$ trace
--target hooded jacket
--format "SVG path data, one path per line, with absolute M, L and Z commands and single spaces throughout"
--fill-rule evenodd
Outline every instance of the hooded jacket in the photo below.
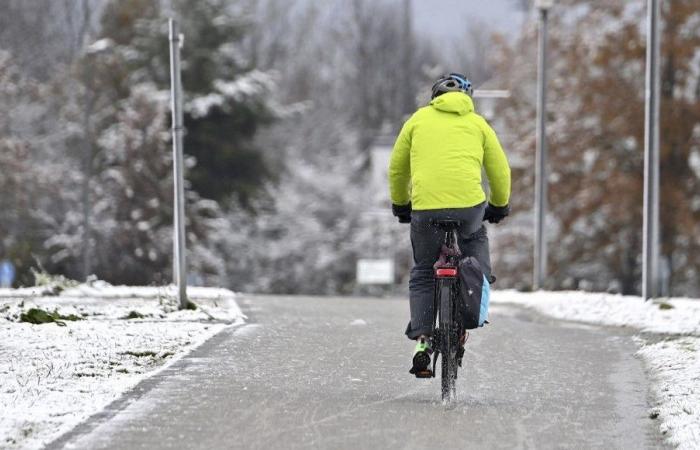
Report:
M 432 100 L 428 106 L 421 108 L 404 124 L 392 151 L 388 172 L 391 200 L 395 205 L 405 205 L 411 202 L 413 210 L 423 210 L 472 207 L 486 201 L 486 195 L 482 187 L 482 166 L 486 171 L 490 192 L 489 203 L 495 206 L 506 206 L 509 201 L 511 183 L 509 163 L 494 131 L 486 121 L 474 111 L 473 101 L 467 94 L 459 92 L 448 92 Z

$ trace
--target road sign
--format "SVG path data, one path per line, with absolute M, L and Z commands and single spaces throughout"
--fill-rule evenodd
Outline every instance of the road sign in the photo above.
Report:
M 357 280 L 358 284 L 394 284 L 394 261 L 391 259 L 359 259 L 357 262 Z

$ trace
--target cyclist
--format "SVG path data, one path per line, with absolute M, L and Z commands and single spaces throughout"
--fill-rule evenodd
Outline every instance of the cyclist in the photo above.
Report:
M 452 73 L 441 77 L 433 84 L 430 105 L 421 108 L 406 121 L 398 136 L 392 152 L 388 172 L 393 214 L 403 223 L 409 223 L 414 262 L 409 281 L 411 319 L 406 330 L 407 338 L 417 340 L 411 374 L 426 370 L 430 358 L 424 357 L 431 352 L 429 338 L 434 318 L 433 304 L 434 288 L 433 266 L 440 254 L 444 234 L 430 225 L 431 220 L 452 218 L 462 222 L 458 234 L 458 244 L 463 255 L 476 257 L 488 281 L 493 282 L 486 229 L 481 222 L 498 223 L 509 214 L 510 170 L 506 156 L 493 129 L 474 109 L 472 84 L 464 75 Z M 482 167 L 486 172 L 490 190 L 488 201 L 482 186 Z

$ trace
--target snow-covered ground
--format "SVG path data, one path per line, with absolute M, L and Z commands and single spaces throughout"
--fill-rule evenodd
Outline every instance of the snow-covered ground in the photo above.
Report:
M 41 447 L 100 410 L 145 378 L 170 365 L 228 325 L 242 323 L 244 317 L 235 301 L 235 295 L 228 290 L 208 288 L 188 288 L 189 299 L 197 305 L 197 309 L 180 311 L 176 308 L 174 287 L 113 287 L 99 282 L 64 289 L 56 297 L 56 288 L 0 289 L 0 426 L 0 448 L 17 449 L 33 449 Z M 20 321 L 33 308 L 39 308 L 50 314 L 56 313 L 57 322 L 36 325 Z
M 638 297 L 595 293 L 573 292 L 548 292 L 522 293 L 514 291 L 494 291 L 491 301 L 496 304 L 505 303 L 517 304 L 554 318 L 602 325 L 626 327 L 639 331 L 643 334 L 636 338 L 641 348 L 637 353 L 644 361 L 652 377 L 654 394 L 658 403 L 650 412 L 650 417 L 659 419 L 661 432 L 668 436 L 668 441 L 680 449 L 700 449 L 700 300 L 688 299 L 665 299 L 661 301 L 645 301 Z
M 140 381 L 169 365 L 230 324 L 242 323 L 243 317 L 232 292 L 222 289 L 190 288 L 188 292 L 198 309 L 181 311 L 176 308 L 174 287 L 115 287 L 98 282 L 61 289 L 55 286 L 10 290 L 0 288 L 0 448 L 17 449 L 40 448 L 106 406 Z M 523 293 L 512 291 L 495 291 L 491 297 L 494 304 L 511 303 L 535 310 L 553 318 L 629 328 L 641 332 L 637 340 L 641 348 L 638 353 L 650 371 L 657 403 L 649 414 L 659 420 L 661 431 L 668 436 L 669 442 L 683 449 L 700 448 L 700 301 L 691 299 L 667 299 L 663 301 L 645 302 L 638 297 L 576 292 L 549 292 Z M 39 308 L 56 317 L 57 322 L 38 325 L 21 322 L 22 315 L 33 308 Z

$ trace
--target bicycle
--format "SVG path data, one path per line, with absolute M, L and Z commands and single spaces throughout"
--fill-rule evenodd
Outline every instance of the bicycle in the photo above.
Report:
M 463 354 L 463 348 L 459 345 L 462 332 L 457 317 L 457 307 L 460 295 L 459 276 L 459 259 L 461 255 L 456 239 L 456 232 L 460 226 L 460 221 L 451 219 L 431 221 L 431 225 L 437 227 L 445 233 L 444 243 L 440 258 L 435 267 L 435 284 L 434 305 L 435 317 L 431 336 L 433 352 L 432 371 L 415 374 L 420 378 L 430 378 L 435 377 L 436 368 L 438 357 L 441 361 L 441 385 L 442 401 L 451 402 L 456 396 L 456 385 L 457 373 Z
M 458 270 L 460 253 L 456 241 L 455 233 L 460 226 L 460 222 L 455 220 L 436 220 L 431 223 L 445 233 L 444 247 L 447 251 L 443 253 L 446 261 L 435 268 L 435 284 L 434 307 L 437 318 L 437 328 L 433 322 L 433 346 L 435 353 L 433 364 L 433 374 L 438 356 L 441 360 L 441 392 L 443 401 L 450 402 L 456 397 L 456 382 L 459 363 L 458 361 L 459 343 L 462 331 L 457 320 L 457 304 L 460 295 Z

